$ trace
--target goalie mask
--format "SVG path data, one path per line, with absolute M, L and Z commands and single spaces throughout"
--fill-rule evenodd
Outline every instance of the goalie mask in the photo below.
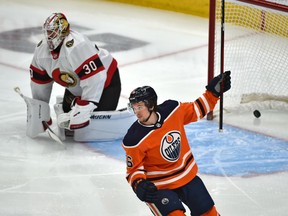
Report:
M 152 111 L 156 111 L 157 105 L 157 95 L 155 91 L 152 87 L 148 86 L 144 86 L 136 88 L 132 91 L 129 97 L 129 100 L 128 109 L 133 112 L 133 110 L 132 105 L 139 102 L 144 102 L 148 109 Z
M 45 38 L 49 47 L 49 50 L 52 51 L 56 49 L 63 41 L 70 31 L 69 24 L 64 14 L 60 13 L 54 13 L 48 17 L 45 22 L 43 26 L 43 30 L 44 32 Z

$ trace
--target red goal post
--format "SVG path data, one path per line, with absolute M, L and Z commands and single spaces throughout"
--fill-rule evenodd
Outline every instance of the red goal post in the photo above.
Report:
M 221 23 L 221 0 L 210 0 L 209 31 L 208 60 L 208 82 L 216 75 L 220 74 L 220 65 L 223 60 L 224 71 L 231 70 L 231 76 L 232 88 L 228 92 L 224 94 L 224 110 L 228 111 L 235 109 L 251 110 L 252 109 L 288 109 L 288 0 L 282 0 L 267 1 L 263 0 L 225 0 L 225 25 L 224 29 L 225 35 L 223 46 L 224 46 L 224 57 L 222 61 L 220 56 L 221 45 L 220 41 Z M 207 119 L 212 119 L 214 114 L 210 113 Z

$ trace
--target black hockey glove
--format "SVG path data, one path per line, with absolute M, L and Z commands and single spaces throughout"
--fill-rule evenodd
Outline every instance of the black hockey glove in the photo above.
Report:
M 231 75 L 230 77 L 231 72 L 229 71 L 224 72 L 224 73 L 217 76 L 212 79 L 206 87 L 207 90 L 211 92 L 217 97 L 221 96 L 220 95 L 220 88 L 222 84 L 222 82 L 224 82 L 223 89 L 223 93 L 227 91 L 231 88 Z
M 136 179 L 133 183 L 132 185 L 133 189 L 137 196 L 141 201 L 152 203 L 157 201 L 158 199 L 158 195 L 157 191 L 158 191 L 157 187 L 151 182 L 147 180 L 143 179 Z

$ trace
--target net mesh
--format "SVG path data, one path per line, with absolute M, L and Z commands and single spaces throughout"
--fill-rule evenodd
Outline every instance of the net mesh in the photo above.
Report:
M 276 10 L 236 1 L 226 0 L 225 7 L 225 28 L 224 63 L 224 70 L 231 70 L 231 78 L 232 86 L 231 90 L 225 93 L 225 107 L 234 107 L 244 102 L 243 97 L 249 97 L 256 101 L 258 97 L 267 96 L 267 100 L 278 100 L 278 98 L 288 98 L 288 13 Z M 221 26 L 221 1 L 216 0 L 215 48 L 214 59 L 214 74 L 220 73 L 220 48 Z M 278 3 L 283 3 L 283 1 L 272 1 Z M 285 103 L 285 99 L 280 101 Z M 248 96 L 253 94 L 253 97 Z

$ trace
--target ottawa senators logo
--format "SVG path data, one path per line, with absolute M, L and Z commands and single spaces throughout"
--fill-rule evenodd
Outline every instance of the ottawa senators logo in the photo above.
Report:
M 73 87 L 76 85 L 76 81 L 75 77 L 74 77 L 70 74 L 66 72 L 61 72 L 60 77 L 59 77 L 61 81 L 62 81 L 68 85 L 66 86 Z
M 54 70 L 52 74 L 54 80 L 59 84 L 65 87 L 72 87 L 76 86 L 78 81 L 77 82 L 77 78 L 72 74 L 67 72 L 60 71 L 58 67 L 57 69 Z
M 162 138 L 161 145 L 161 155 L 168 161 L 173 162 L 178 160 L 180 155 L 181 145 L 181 139 L 180 132 L 176 131 L 170 131 Z

